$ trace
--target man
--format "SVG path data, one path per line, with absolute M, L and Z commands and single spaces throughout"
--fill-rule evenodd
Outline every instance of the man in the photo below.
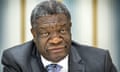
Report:
M 71 26 L 72 22 L 71 21 L 71 17 L 69 12 L 67 8 L 61 3 L 57 1 L 52 0 L 50 1 L 45 1 L 41 3 L 38 4 L 33 10 L 31 16 L 31 23 L 32 27 L 31 32 L 33 36 L 33 40 L 21 45 L 16 46 L 4 51 L 3 53 L 2 62 L 3 66 L 4 64 L 3 71 L 4 72 L 117 72 L 113 64 L 108 51 L 107 51 L 100 49 L 87 46 L 80 45 L 72 41 L 71 40 Z

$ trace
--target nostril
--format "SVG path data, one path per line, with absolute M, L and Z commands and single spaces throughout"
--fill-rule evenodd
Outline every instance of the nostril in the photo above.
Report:
M 61 38 L 57 37 L 53 38 L 48 41 L 51 43 L 55 43 L 56 44 L 61 42 L 63 40 Z
M 60 41 L 60 38 L 56 37 L 52 39 L 54 40 L 52 41 Z

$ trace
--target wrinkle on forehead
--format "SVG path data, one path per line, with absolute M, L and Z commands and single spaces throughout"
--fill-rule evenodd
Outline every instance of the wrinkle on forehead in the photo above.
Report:
M 54 15 L 51 15 L 40 17 L 37 21 L 38 24 L 55 24 L 59 23 L 63 24 L 68 22 L 69 21 L 65 15 L 63 14 L 58 14 Z

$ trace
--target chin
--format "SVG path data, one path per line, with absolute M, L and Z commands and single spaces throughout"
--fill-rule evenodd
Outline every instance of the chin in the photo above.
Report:
M 57 59 L 52 59 L 51 61 L 56 63 L 62 60 L 64 58 L 55 58 Z
M 58 62 L 63 59 L 67 56 L 67 53 L 61 53 L 63 54 L 51 56 L 51 61 L 54 62 Z

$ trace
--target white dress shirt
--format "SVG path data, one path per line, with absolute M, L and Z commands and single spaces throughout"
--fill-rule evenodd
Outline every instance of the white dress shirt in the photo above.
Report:
M 60 72 L 68 72 L 68 56 L 67 56 L 59 62 L 58 63 L 54 63 L 45 59 L 41 54 L 41 59 L 44 66 L 45 67 L 50 64 L 57 64 L 61 66 L 62 66 L 62 68 Z

